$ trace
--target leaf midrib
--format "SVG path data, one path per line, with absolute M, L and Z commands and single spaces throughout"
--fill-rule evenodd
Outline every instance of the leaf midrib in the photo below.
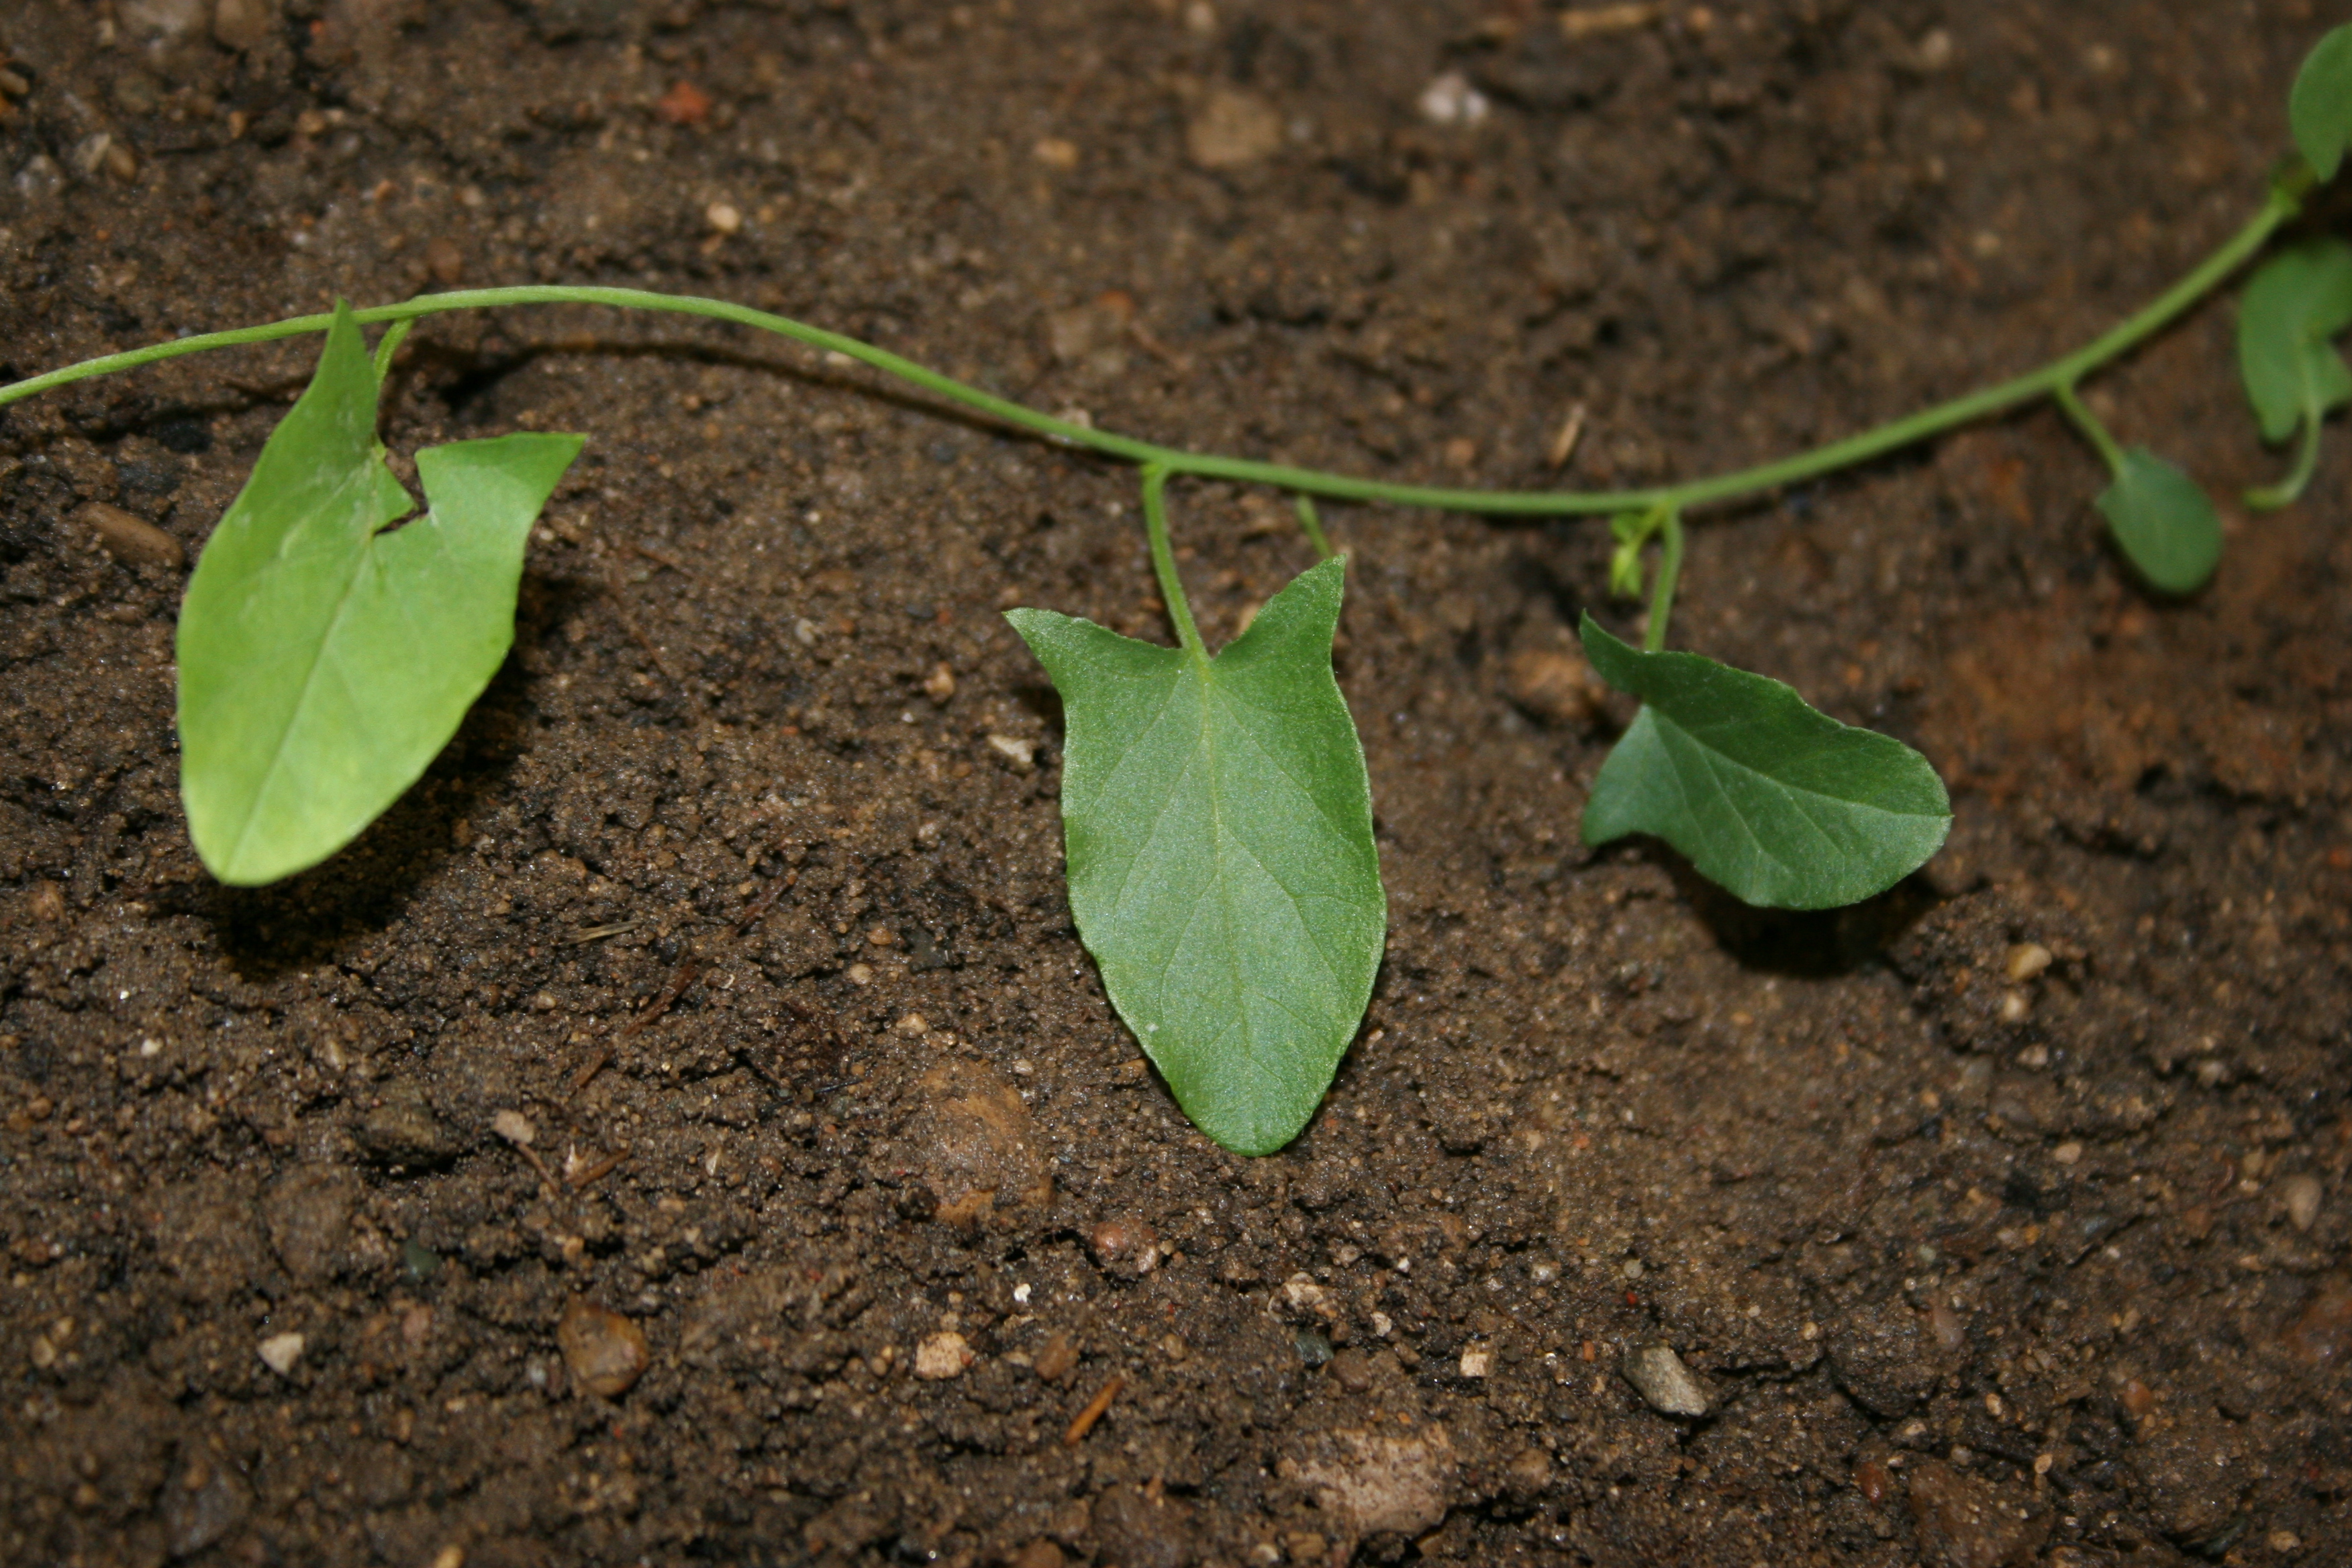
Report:
M 299 693 L 288 709 L 269 749 L 268 760 L 255 786 L 247 795 L 245 808 L 230 857 L 231 863 L 241 865 L 264 799 L 285 763 L 289 739 L 309 703 L 325 661 L 324 651 L 347 616 L 359 578 L 369 563 L 379 530 L 373 527 L 352 553 L 333 609 L 316 639 Z M 373 454 L 348 474 L 333 493 L 338 500 L 356 484 L 371 490 L 369 466 L 379 460 Z

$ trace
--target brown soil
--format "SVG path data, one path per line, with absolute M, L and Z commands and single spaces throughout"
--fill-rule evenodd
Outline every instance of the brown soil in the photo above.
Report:
M 1575 614 L 1605 603 L 1602 531 L 1334 508 L 1355 563 L 1339 664 L 1370 758 L 1394 938 L 1364 1034 L 1311 1131 L 1278 1158 L 1242 1161 L 1191 1131 L 1115 1022 L 1069 925 L 1058 867 L 1056 708 L 998 610 L 1037 603 L 1162 637 L 1126 472 L 951 418 L 783 345 L 667 319 L 542 310 L 433 321 L 413 341 L 386 429 L 395 448 L 525 426 L 591 437 L 532 547 L 515 657 L 430 775 L 352 850 L 284 887 L 226 891 L 192 857 L 175 797 L 170 644 L 183 571 L 107 554 L 81 507 L 107 501 L 196 547 L 309 369 L 310 342 L 191 359 L 22 405 L 0 426 L 0 1559 L 14 1563 L 2109 1563 L 2346 1562 L 2352 1471 L 2351 1106 L 2352 649 L 2344 439 L 2298 508 L 2242 515 L 2217 584 L 2180 605 L 2138 593 L 2100 542 L 2095 459 L 2040 411 L 1701 527 L 1675 637 L 1923 747 L 1955 787 L 1953 843 L 1914 883 L 1861 910 L 1799 919 L 1739 910 L 1654 847 L 1580 849 L 1576 816 L 1604 749 L 1557 684 Z M 2237 224 L 2284 142 L 2282 93 L 2326 6 L 1734 0 L 1571 40 L 1549 0 L 24 0 L 0 26 L 18 86 L 0 123 L 0 367 L 14 377 L 129 343 L 462 281 L 614 280 L 771 304 L 1049 407 L 1188 445 L 1392 476 L 1538 485 L 1569 409 L 1587 410 L 1569 480 L 1627 482 L 1754 461 L 2033 363 L 2130 310 Z M 2097 384 L 2112 423 L 2233 492 L 2265 475 L 2217 302 Z M 1213 637 L 1307 561 L 1277 499 L 1185 485 L 1177 521 Z M 1439 125 L 1416 102 L 1448 70 L 1484 95 L 1483 121 Z M 1702 1385 L 1697 1416 L 1656 1377 L 1663 1343 Z

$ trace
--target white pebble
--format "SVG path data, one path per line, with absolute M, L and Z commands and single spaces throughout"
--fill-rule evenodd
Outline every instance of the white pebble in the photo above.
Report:
M 1622 1373 L 1653 1407 L 1664 1414 L 1694 1417 L 1705 1415 L 1710 1405 L 1706 1394 L 1673 1349 L 1659 1342 L 1638 1347 L 1626 1357 Z
M 950 1331 L 934 1334 L 921 1342 L 917 1350 L 914 1363 L 915 1375 L 923 1380 L 939 1381 L 958 1378 L 976 1358 L 961 1333 Z
M 258 1356 L 272 1371 L 282 1376 L 289 1376 L 302 1353 L 306 1344 L 306 1337 L 302 1333 L 290 1331 L 273 1336 L 261 1342 L 257 1348 Z
M 1434 124 L 1474 126 L 1485 121 L 1490 110 L 1489 101 L 1459 72 L 1450 70 L 1433 79 L 1421 94 L 1416 106 L 1423 118 Z
M 2307 1232 L 2314 1226 L 2321 1209 L 2323 1197 L 2322 1184 L 2316 1176 L 2307 1173 L 2298 1173 L 2284 1178 L 2278 1184 L 2278 1190 L 2290 1222 L 2298 1232 Z

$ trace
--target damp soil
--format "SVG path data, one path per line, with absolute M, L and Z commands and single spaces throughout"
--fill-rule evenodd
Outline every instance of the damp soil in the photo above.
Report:
M 1238 1159 L 1192 1131 L 1110 1014 L 1061 886 L 1057 706 L 999 611 L 1038 604 L 1164 638 L 1127 471 L 977 425 L 778 342 L 672 319 L 552 310 L 433 320 L 403 352 L 383 428 L 394 449 L 528 427 L 590 437 L 531 543 L 513 657 L 424 781 L 347 852 L 274 889 L 218 887 L 193 857 L 176 796 L 171 635 L 185 571 L 102 502 L 194 552 L 309 371 L 306 342 L 184 360 L 14 407 L 0 438 L 0 1558 L 14 1563 L 1390 1563 L 2264 1564 L 2352 1556 L 2352 591 L 2342 444 L 2300 506 L 2253 517 L 2225 498 L 2274 473 L 2233 381 L 2229 303 L 2215 301 L 2095 384 L 2096 407 L 2222 494 L 2230 554 L 2211 589 L 2182 604 L 2141 592 L 2100 540 L 2096 462 L 2043 410 L 1699 521 L 1674 636 L 1921 747 L 1953 787 L 1952 841 L 1919 877 L 1866 907 L 1803 917 L 1739 908 L 1654 844 L 1583 849 L 1577 816 L 1622 709 L 1587 700 L 1570 633 L 1585 608 L 1610 618 L 1603 529 L 1332 507 L 1351 574 L 1337 666 L 1368 750 L 1392 935 L 1365 1027 L 1311 1128 L 1277 1157 Z M 2038 363 L 2138 304 L 2242 221 L 2284 141 L 2283 89 L 2324 20 L 2312 5 L 1790 1 L 1603 8 L 1568 25 L 1550 4 L 554 0 L 28 0 L 1 21 L 0 360 L 11 377 L 173 334 L 460 284 L 597 280 L 726 296 L 850 331 L 1034 405 L 1180 444 L 1387 476 L 1504 486 L 1629 484 L 1757 461 Z M 1213 639 L 1310 560 L 1280 497 L 1188 483 L 1174 497 L 1184 567 Z

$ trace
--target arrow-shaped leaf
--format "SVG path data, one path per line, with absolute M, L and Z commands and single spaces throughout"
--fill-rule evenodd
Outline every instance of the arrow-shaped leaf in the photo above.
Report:
M 1341 601 L 1343 556 L 1307 570 L 1265 605 L 1244 634 L 1212 658 L 1125 637 L 1087 621 L 1037 609 L 1014 610 L 1007 616 L 1045 665 L 1065 702 L 1066 733 L 1062 795 L 1072 911 L 1113 1002 L 1194 1122 L 1216 1142 L 1244 1154 L 1270 1153 L 1290 1142 L 1313 1114 L 1361 1019 L 1382 949 L 1386 922 L 1362 751 L 1331 670 L 1330 649 Z
M 1643 652 L 1612 636 L 1587 615 L 1581 638 L 1596 670 L 1611 684 L 1642 699 L 1644 705 L 1602 766 L 1582 818 L 1583 841 L 1596 846 L 1633 833 L 1652 833 L 1682 852 L 1701 873 L 1751 905 L 1819 910 L 1849 904 L 1882 892 L 1924 863 L 1944 842 L 1951 820 L 1948 793 L 1926 759 L 1890 737 L 1841 723 L 1808 706 L 1790 686 L 1686 652 Z
M 208 541 L 186 592 L 177 635 L 184 799 L 195 847 L 223 882 L 249 885 L 273 881 L 320 862 L 356 837 L 425 771 L 509 648 L 524 546 L 533 521 L 583 443 L 573 435 L 524 434 L 423 449 L 416 459 L 429 510 L 388 532 L 415 504 L 387 468 L 373 428 L 381 377 L 345 305 L 339 303 L 315 378 L 267 442 L 251 477 Z

